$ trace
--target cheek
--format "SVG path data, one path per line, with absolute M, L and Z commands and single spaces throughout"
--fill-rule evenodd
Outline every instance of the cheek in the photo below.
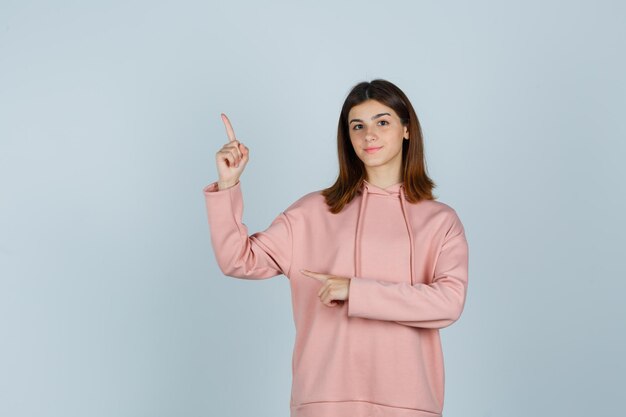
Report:
M 403 130 L 399 130 L 394 134 L 394 138 L 398 138 L 396 139 L 399 145 L 401 146 L 404 139 L 404 134 Z
M 359 138 L 358 135 L 352 133 L 350 134 L 350 138 L 351 144 L 355 147 L 356 147 L 358 142 L 359 142 Z
M 355 131 L 351 131 L 350 134 L 351 141 L 354 143 L 358 143 L 363 141 L 364 139 L 365 133 L 359 130 Z

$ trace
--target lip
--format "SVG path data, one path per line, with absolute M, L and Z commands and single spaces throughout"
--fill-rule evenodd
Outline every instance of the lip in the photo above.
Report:
M 382 148 L 382 146 L 380 147 L 372 147 L 363 149 L 369 154 L 371 154 L 375 153 Z

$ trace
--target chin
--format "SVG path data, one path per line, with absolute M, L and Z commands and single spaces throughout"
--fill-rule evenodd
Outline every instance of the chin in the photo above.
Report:
M 376 163 L 377 162 L 371 163 L 365 163 L 364 161 L 364 165 L 367 167 L 376 167 L 383 166 L 387 163 L 386 162 L 382 162 Z

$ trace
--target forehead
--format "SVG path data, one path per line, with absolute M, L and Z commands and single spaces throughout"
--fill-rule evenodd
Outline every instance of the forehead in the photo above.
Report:
M 398 116 L 393 109 L 373 99 L 369 99 L 351 108 L 349 112 L 349 117 L 350 119 L 354 117 L 363 119 L 365 118 L 369 119 L 371 116 L 382 113 L 388 112 L 393 116 Z

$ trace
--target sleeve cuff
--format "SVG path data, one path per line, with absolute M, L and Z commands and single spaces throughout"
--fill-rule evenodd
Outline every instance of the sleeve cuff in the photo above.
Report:
M 356 277 L 352 277 L 350 282 L 348 302 L 348 317 L 364 317 L 366 312 L 367 298 L 367 288 L 368 280 Z
M 219 189 L 218 185 L 218 181 L 216 181 L 208 185 L 203 188 L 203 192 L 206 194 L 211 193 L 226 193 L 232 191 L 236 188 L 240 186 L 240 180 L 238 180 L 237 183 L 230 187 L 222 190 Z

